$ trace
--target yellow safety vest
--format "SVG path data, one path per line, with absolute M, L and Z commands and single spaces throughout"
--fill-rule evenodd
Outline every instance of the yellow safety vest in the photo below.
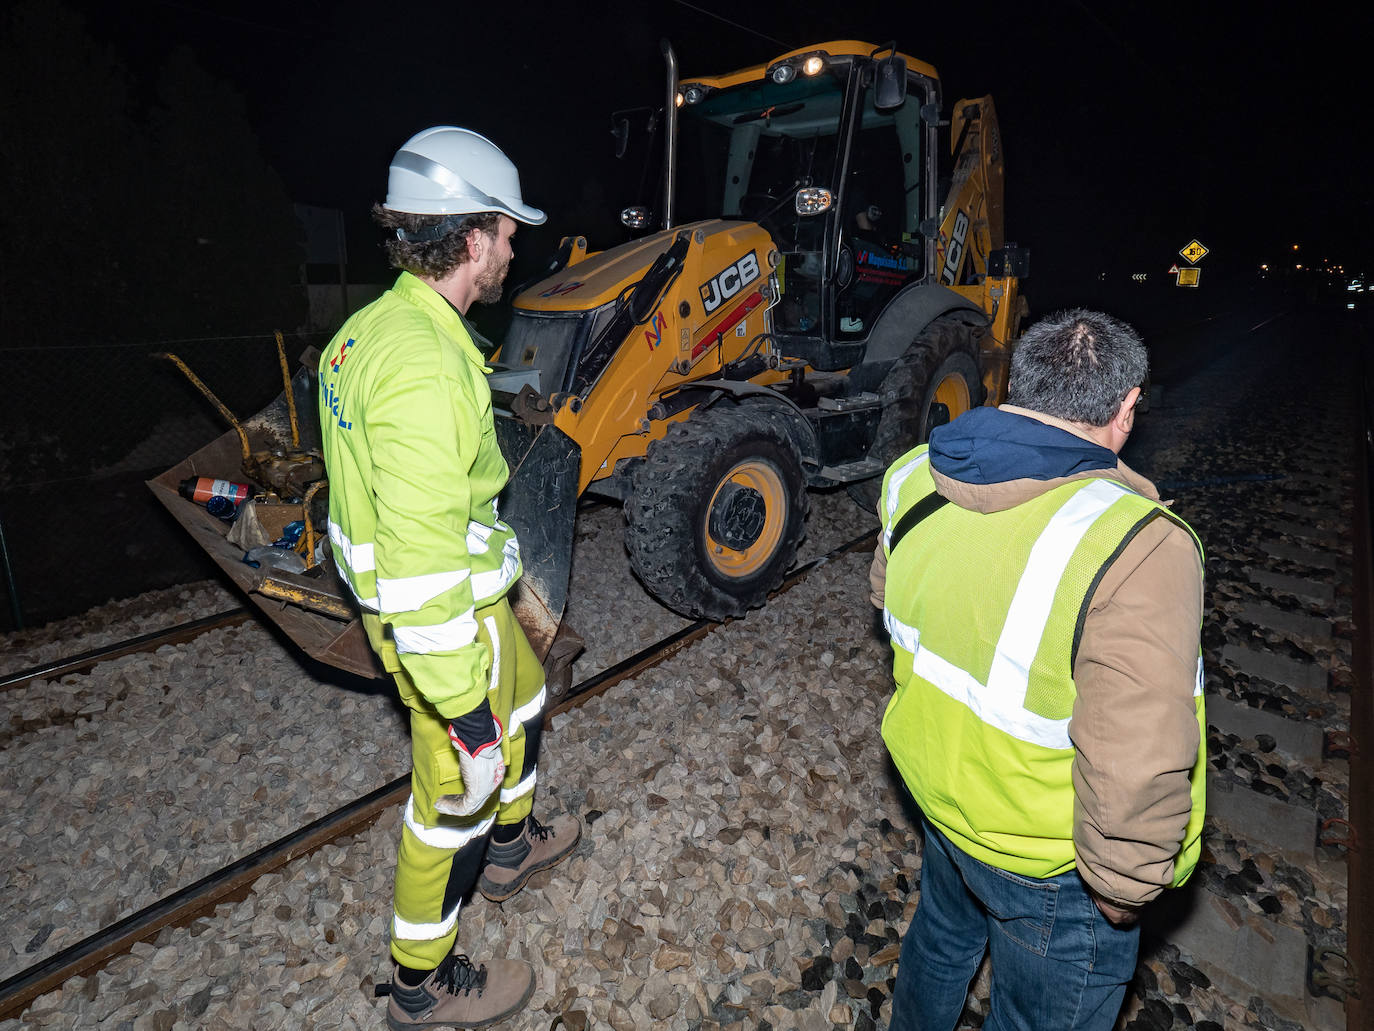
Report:
M 1072 747 L 1068 731 L 1075 695 L 1072 667 L 1084 616 L 1102 573 L 1144 524 L 1163 516 L 1195 533 L 1165 508 L 1114 480 L 1091 478 L 1070 481 L 1010 510 L 983 514 L 944 504 L 902 540 L 894 560 L 892 537 L 907 512 L 935 510 L 938 501 L 924 444 L 895 462 L 885 478 L 879 506 L 888 558 L 884 618 L 893 646 L 896 689 L 883 718 L 882 733 L 893 760 L 926 817 L 963 851 L 1000 869 L 1041 879 L 1074 869 Z M 1198 860 L 1205 799 L 1205 721 L 1200 657 L 1194 697 L 1199 731 L 1199 754 L 1191 774 L 1192 809 L 1172 881 L 1185 882 Z

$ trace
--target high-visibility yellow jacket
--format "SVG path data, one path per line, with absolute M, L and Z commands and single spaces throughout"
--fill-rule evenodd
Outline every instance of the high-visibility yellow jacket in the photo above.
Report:
M 521 573 L 516 535 L 498 516 L 497 497 L 509 474 L 496 440 L 485 362 L 452 305 L 414 275 L 402 273 L 390 291 L 346 320 L 321 360 L 319 378 L 323 452 L 329 478 L 329 534 L 334 558 L 362 608 L 372 644 L 389 670 L 404 669 L 422 695 L 446 718 L 460 716 L 477 706 L 485 695 L 491 658 L 477 638 L 476 608 L 500 600 Z
M 1158 502 L 1133 491 L 1115 475 L 1084 475 L 1029 489 L 1020 504 L 979 512 L 951 503 L 939 507 L 926 445 L 898 459 L 887 473 L 879 506 L 884 528 L 884 619 L 892 640 L 896 689 L 883 720 L 883 735 L 897 767 L 926 817 L 963 851 L 998 868 L 1033 878 L 1055 876 L 1079 865 L 1074 836 L 1084 808 L 1075 797 L 1075 665 L 1084 624 L 1104 573 L 1142 529 L 1161 517 L 1183 527 L 1201 552 L 1193 531 Z M 1205 798 L 1205 726 L 1200 658 L 1193 694 L 1195 752 L 1177 741 L 1170 750 L 1194 756 L 1177 773 L 1190 783 L 1175 824 L 1170 814 L 1154 813 L 1180 837 L 1155 843 L 1156 852 L 1123 875 L 1108 862 L 1086 879 L 1097 890 L 1127 904 L 1144 901 L 1166 884 L 1182 884 L 1198 861 Z M 891 549 L 892 533 L 907 513 L 917 507 L 930 512 Z M 1115 655 L 1091 657 L 1131 666 L 1130 643 L 1114 639 Z M 1153 669 L 1125 670 L 1148 696 Z M 1147 737 L 1160 728 L 1140 727 Z

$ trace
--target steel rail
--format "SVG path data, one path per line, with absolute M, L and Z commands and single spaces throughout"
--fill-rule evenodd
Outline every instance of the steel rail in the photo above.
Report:
M 1369 1027 L 1374 1019 L 1374 1003 L 1366 982 L 1374 959 L 1374 893 L 1368 881 L 1374 874 L 1368 844 L 1374 831 L 1374 790 L 1369 782 L 1374 770 L 1370 752 L 1374 749 L 1374 526 L 1371 522 L 1371 482 L 1374 476 L 1374 417 L 1370 378 L 1374 371 L 1367 361 L 1360 363 L 1356 433 L 1357 462 L 1353 522 L 1353 605 L 1352 676 L 1349 765 L 1349 819 L 1352 831 L 1346 852 L 1348 893 L 1346 953 L 1356 988 L 1344 998 L 1348 1028 Z
M 241 624 L 253 616 L 248 608 L 241 606 L 192 621 L 111 644 L 71 657 L 26 669 L 0 678 L 0 691 L 22 686 L 35 679 L 51 679 L 73 673 L 84 672 L 101 662 L 131 654 L 149 651 L 164 644 L 182 643 L 214 629 Z
M 218 905 L 245 896 L 254 880 L 339 838 L 362 829 L 387 808 L 404 800 L 409 789 L 409 775 L 390 783 L 223 868 L 97 932 L 0 983 L 0 1020 L 20 1016 L 24 1007 L 35 998 L 63 984 L 72 977 L 91 972 L 140 941 L 148 940 L 165 927 L 185 924 L 212 911 Z
M 0 1020 L 19 1016 L 31 1001 L 76 976 L 87 974 L 169 926 L 181 926 L 210 913 L 222 903 L 242 900 L 258 878 L 308 855 L 327 844 L 366 828 L 386 809 L 404 802 L 410 791 L 409 772 L 342 807 L 167 896 L 0 982 Z M 546 723 L 556 715 L 574 709 L 621 682 L 663 662 L 723 624 L 700 619 L 572 687 L 565 698 L 546 713 Z M 769 599 L 791 588 L 820 566 L 844 554 L 872 544 L 877 537 L 875 529 L 793 570 Z M 163 633 L 195 627 L 191 622 Z M 243 619 L 252 614 L 243 609 Z

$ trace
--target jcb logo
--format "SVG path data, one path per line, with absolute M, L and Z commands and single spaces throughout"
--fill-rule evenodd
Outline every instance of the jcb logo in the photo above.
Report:
M 755 251 L 750 252 L 699 287 L 704 309 L 707 314 L 714 312 L 726 301 L 735 296 L 746 286 L 759 277 L 760 269 Z
M 946 259 L 941 278 L 949 285 L 955 285 L 957 273 L 963 256 L 965 240 L 970 221 L 964 211 L 960 209 L 957 213 L 950 242 L 946 252 Z

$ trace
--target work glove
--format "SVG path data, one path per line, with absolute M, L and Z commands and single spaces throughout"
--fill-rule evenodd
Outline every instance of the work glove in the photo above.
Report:
M 435 802 L 436 811 L 457 816 L 470 816 L 479 811 L 499 787 L 504 777 L 505 767 L 500 747 L 503 730 L 501 723 L 490 711 L 489 703 L 485 699 L 477 709 L 450 722 L 449 729 L 450 740 L 457 753 L 464 791 L 461 795 L 449 794 L 439 796 Z

